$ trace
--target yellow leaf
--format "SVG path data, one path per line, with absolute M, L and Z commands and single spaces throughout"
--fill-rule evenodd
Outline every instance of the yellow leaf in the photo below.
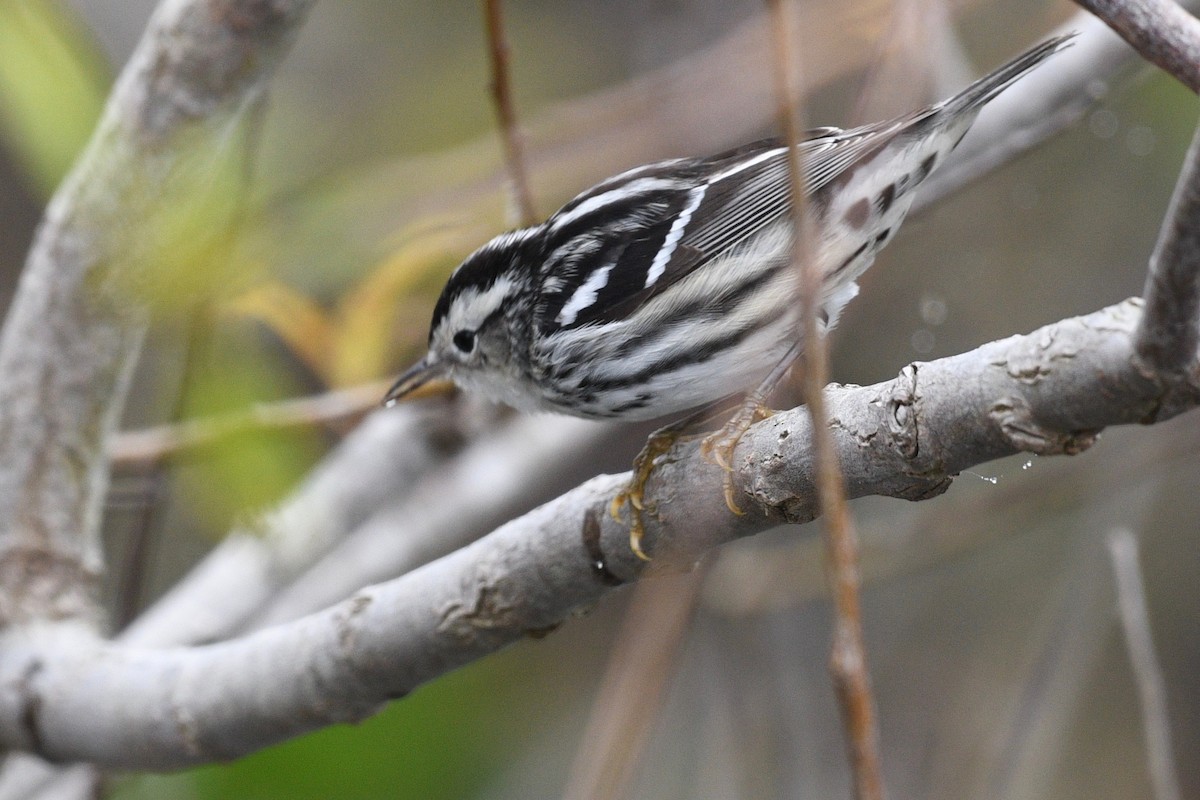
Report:
M 330 362 L 335 333 L 334 322 L 320 306 L 309 298 L 279 282 L 269 281 L 245 292 L 222 306 L 222 310 L 235 316 L 257 320 L 272 330 L 296 356 L 327 384 L 331 385 L 331 373 L 334 369 Z
M 460 227 L 437 221 L 423 224 L 407 232 L 397 250 L 372 271 L 340 300 L 336 309 L 337 323 L 332 346 L 330 377 L 332 386 L 345 386 L 376 378 L 395 368 L 397 352 L 416 350 L 423 342 L 431 309 L 430 299 L 443 283 L 449 270 L 469 247 L 469 234 Z

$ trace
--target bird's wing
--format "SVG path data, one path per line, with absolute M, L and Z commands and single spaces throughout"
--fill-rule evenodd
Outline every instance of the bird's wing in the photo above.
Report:
M 707 263 L 728 253 L 788 213 L 791 207 L 787 149 L 778 139 L 765 140 L 701 160 L 663 162 L 635 169 L 607 181 L 577 197 L 547 221 L 548 243 L 542 274 L 542 290 L 536 320 L 543 332 L 623 319 L 634 313 L 641 305 Z M 846 131 L 830 127 L 811 131 L 799 147 L 806 174 L 806 192 L 814 198 L 864 158 L 888 142 L 910 122 L 912 117 Z

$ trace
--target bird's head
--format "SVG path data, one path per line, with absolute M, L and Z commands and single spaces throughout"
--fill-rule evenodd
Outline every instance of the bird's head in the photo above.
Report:
M 448 379 L 469 390 L 477 390 L 492 398 L 512 404 L 511 388 L 527 357 L 521 353 L 528 335 L 517 328 L 516 322 L 526 318 L 519 310 L 530 294 L 529 257 L 523 245 L 529 235 L 527 228 L 497 237 L 473 253 L 453 272 L 436 304 L 431 324 L 427 354 L 400 377 L 384 398 L 389 406 L 433 380 Z

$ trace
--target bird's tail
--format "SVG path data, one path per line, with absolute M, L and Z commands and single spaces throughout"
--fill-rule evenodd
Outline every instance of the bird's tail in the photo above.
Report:
M 958 114 L 976 110 L 986 104 L 1020 78 L 1046 59 L 1068 46 L 1077 33 L 1070 33 L 1049 39 L 1034 47 L 1018 57 L 975 82 L 953 97 L 943 102 L 938 109 Z

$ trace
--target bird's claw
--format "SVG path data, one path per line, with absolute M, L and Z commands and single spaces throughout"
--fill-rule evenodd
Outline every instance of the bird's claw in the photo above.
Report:
M 623 521 L 622 508 L 629 506 L 629 538 L 631 551 L 644 562 L 652 560 L 642 547 L 645 530 L 643 516 L 651 507 L 645 496 L 646 484 L 654 470 L 658 458 L 668 452 L 683 435 L 685 424 L 674 424 L 652 433 L 642 450 L 634 460 L 631 481 L 614 496 L 609 508 L 610 516 L 619 523 Z M 733 479 L 733 456 L 740 439 L 755 422 L 770 417 L 774 412 L 756 400 L 747 403 L 718 431 L 705 438 L 700 445 L 702 455 L 724 471 L 723 494 L 725 502 L 730 511 L 739 516 L 745 513 L 735 502 L 736 490 Z
M 733 457 L 740 440 L 754 423 L 773 416 L 775 412 L 758 401 L 754 400 L 743 405 L 733 417 L 719 430 L 704 439 L 700 447 L 702 455 L 708 460 L 724 470 L 723 485 L 724 499 L 728 509 L 733 513 L 740 516 L 746 514 L 735 501 L 736 492 L 733 479 Z
M 621 509 L 628 504 L 630 511 L 630 548 L 637 557 L 645 561 L 651 561 L 642 546 L 645 529 L 642 516 L 648 507 L 645 497 L 645 485 L 653 472 L 657 458 L 667 453 L 682 435 L 682 429 L 676 426 L 668 426 L 651 434 L 642 450 L 633 462 L 633 475 L 628 485 L 617 493 L 610 505 L 610 515 L 618 522 L 622 521 Z

